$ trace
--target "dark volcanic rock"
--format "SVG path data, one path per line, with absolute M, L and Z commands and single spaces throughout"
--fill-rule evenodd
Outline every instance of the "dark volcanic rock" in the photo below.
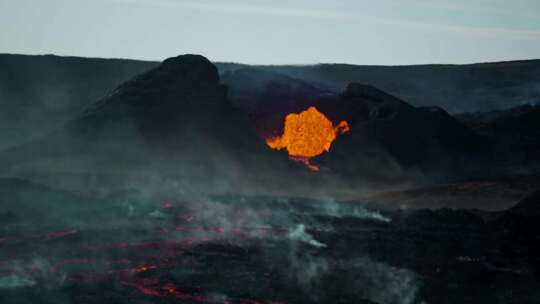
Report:
M 533 217 L 540 217 L 540 191 L 537 191 L 520 201 L 513 207 L 509 211 L 512 213 L 517 214 L 522 216 Z
M 258 132 L 263 137 L 280 135 L 282 132 L 282 125 L 284 117 L 290 113 L 297 113 L 303 111 L 313 104 L 318 104 L 325 100 L 332 100 L 331 97 L 338 94 L 324 89 L 315 84 L 309 83 L 302 80 L 293 78 L 277 73 L 251 68 L 242 68 L 237 70 L 227 72 L 222 75 L 222 79 L 229 89 L 229 96 L 236 107 L 240 109 L 250 117 Z
M 158 67 L 122 85 L 111 95 L 99 101 L 93 109 L 89 109 L 81 120 L 74 122 L 78 128 L 78 132 L 82 130 L 90 133 L 95 132 L 107 125 L 109 120 L 130 120 L 146 139 L 152 142 L 177 142 L 180 137 L 195 133 L 207 133 L 213 130 L 217 132 L 227 130 L 227 127 L 217 129 L 215 121 L 232 114 L 232 108 L 226 99 L 226 88 L 219 83 L 219 78 L 216 67 L 205 58 L 199 55 L 184 55 L 167 59 Z M 231 119 L 224 124 L 238 124 L 237 120 Z M 241 117 L 236 114 L 236 119 Z
M 481 141 L 479 137 L 440 108 L 416 108 L 393 96 L 385 93 L 373 87 L 357 84 L 350 84 L 339 100 L 340 106 L 336 107 L 343 118 L 349 120 L 352 128 L 357 124 L 364 135 L 373 139 L 382 144 L 393 155 L 399 160 L 405 163 L 417 163 L 430 158 L 425 155 L 434 150 L 438 149 L 449 154 L 466 153 L 474 152 L 479 150 Z
M 93 109 L 89 109 L 86 114 L 90 115 L 108 110 L 111 107 L 120 105 L 136 107 L 148 107 L 149 111 L 153 107 L 175 107 L 179 109 L 185 109 L 189 107 L 198 107 L 203 111 L 205 104 L 212 99 L 216 100 L 225 98 L 226 89 L 219 84 L 219 78 L 216 67 L 201 55 L 182 55 L 177 57 L 166 59 L 160 66 L 121 85 L 109 96 L 96 103 Z
M 304 97 L 312 98 L 322 94 L 331 93 L 331 91 L 326 90 L 322 85 L 310 83 L 302 80 L 286 76 L 278 73 L 252 68 L 241 68 L 234 71 L 229 71 L 222 74 L 221 79 L 230 89 L 230 98 L 243 100 L 254 97 L 259 98 L 264 96 L 268 98 L 273 97 L 277 98 L 282 97 L 288 98 L 290 103 L 307 102 L 307 100 L 300 100 Z M 279 100 L 274 100 L 278 102 L 284 102 Z M 262 100 L 253 100 L 259 102 Z M 263 102 L 271 102 L 267 100 Z M 291 106 L 284 104 L 287 107 Z
M 261 68 L 308 81 L 324 83 L 338 91 L 351 82 L 356 82 L 371 85 L 400 98 L 405 100 L 415 106 L 438 106 L 452 113 L 458 113 L 468 111 L 486 111 L 506 108 L 521 104 L 525 101 L 538 101 L 540 96 L 540 90 L 537 85 L 540 72 L 540 60 L 528 60 L 524 61 L 500 62 L 462 65 L 431 65 L 409 66 L 358 66 L 346 64 L 325 64 L 306 66 L 266 66 Z
M 471 113 L 463 114 L 458 116 L 461 120 L 479 134 L 489 137 L 494 143 L 494 149 L 493 153 L 499 162 L 507 165 L 512 164 L 517 167 L 519 166 L 530 170 L 534 168 L 538 171 L 540 156 L 540 105 L 525 105 L 505 110 L 479 113 Z
M 332 148 L 332 152 L 319 158 L 321 164 L 343 171 L 361 172 L 367 170 L 375 171 L 382 176 L 386 175 L 399 178 L 401 169 L 418 168 L 424 171 L 437 171 L 452 175 L 457 162 L 478 158 L 486 146 L 484 140 L 441 109 L 435 108 L 416 108 L 393 96 L 385 93 L 373 87 L 359 84 L 350 84 L 334 103 L 326 103 L 320 108 L 335 121 L 348 120 L 351 131 L 337 139 Z
M 355 83 L 350 83 L 340 95 L 320 88 L 307 82 L 278 74 L 254 69 L 241 69 L 224 74 L 225 82 L 231 86 L 231 97 L 237 107 L 250 116 L 260 136 L 264 137 L 281 135 L 283 128 L 283 121 L 287 114 L 301 112 L 311 106 L 315 106 L 336 124 L 343 120 L 348 121 L 351 131 L 339 137 L 332 145 L 331 152 L 320 156 L 314 161 L 327 169 L 345 176 L 365 176 L 400 181 L 411 167 L 417 173 L 423 171 L 442 172 L 446 175 L 453 175 L 461 163 L 485 160 L 488 142 L 439 107 L 416 108 L 399 99 L 372 86 Z
M 453 210 L 446 208 L 434 210 L 425 209 L 414 211 L 409 215 L 405 217 L 404 224 L 412 227 L 429 229 L 429 227 L 441 227 L 461 229 L 476 229 L 484 224 L 483 220 L 478 216 L 466 210 L 460 209 Z
M 9 168 L 15 163 L 37 162 L 78 171 L 108 171 L 119 172 L 123 170 L 166 165 L 172 171 L 176 166 L 180 172 L 206 172 L 201 178 L 213 172 L 229 170 L 236 164 L 251 166 L 270 154 L 263 141 L 250 126 L 244 115 L 234 108 L 227 98 L 227 89 L 220 83 L 217 68 L 201 55 L 181 55 L 164 61 L 161 65 L 121 85 L 110 95 L 102 99 L 76 119 L 41 140 L 4 152 L 5 165 Z M 41 151 L 36 158 L 35 151 Z M 62 163 L 54 164 L 53 159 Z

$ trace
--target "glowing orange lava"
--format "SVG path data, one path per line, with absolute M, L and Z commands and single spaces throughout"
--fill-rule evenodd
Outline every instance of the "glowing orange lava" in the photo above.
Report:
M 318 167 L 310 163 L 309 159 L 329 151 L 332 143 L 338 135 L 348 132 L 350 130 L 347 121 L 342 121 L 336 126 L 323 114 L 314 107 L 310 107 L 299 114 L 293 113 L 287 115 L 284 122 L 284 131 L 281 136 L 268 138 L 266 140 L 267 145 L 272 148 L 278 150 L 286 148 L 291 159 L 302 162 L 308 166 L 308 168 L 314 171 L 319 171 Z

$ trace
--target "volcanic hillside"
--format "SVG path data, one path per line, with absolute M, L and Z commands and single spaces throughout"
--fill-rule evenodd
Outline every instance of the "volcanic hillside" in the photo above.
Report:
M 272 159 L 288 166 L 288 162 L 273 155 L 265 146 L 264 142 L 254 131 L 242 114 L 235 110 L 227 99 L 227 88 L 220 84 L 217 68 L 205 58 L 198 55 L 183 55 L 165 60 L 160 66 L 121 85 L 113 93 L 99 101 L 77 118 L 41 139 L 3 152 L 0 165 L 6 174 L 21 175 L 40 172 L 110 174 L 142 173 L 150 170 L 164 174 L 195 177 L 204 180 L 241 171 L 243 175 L 254 171 L 254 163 L 261 171 L 265 166 L 280 168 Z
M 230 63 L 215 63 L 225 83 L 230 86 L 233 81 L 228 72 L 244 71 L 233 76 L 243 85 L 231 88 L 231 97 L 238 91 L 247 92 L 272 78 L 295 80 L 324 91 L 341 92 L 351 81 L 374 86 L 415 106 L 438 106 L 452 113 L 498 110 L 540 101 L 538 81 L 540 61 L 530 60 L 466 65 L 371 66 L 340 64 L 326 64 L 302 66 L 252 66 Z M 131 60 L 70 57 L 0 54 L 0 126 L 3 131 L 0 137 L 0 150 L 33 140 L 64 124 L 100 97 L 134 76 L 157 66 L 160 62 L 152 62 Z M 268 71 L 265 77 L 260 70 Z M 303 84 L 298 89 L 303 90 Z
M 449 178 L 459 173 L 452 169 L 485 155 L 483 139 L 439 108 L 416 108 L 397 98 L 370 86 L 352 83 L 340 94 L 322 90 L 307 82 L 273 73 L 253 69 L 239 70 L 224 76 L 223 81 L 230 89 L 221 83 L 217 68 L 204 57 L 197 55 L 183 55 L 165 60 L 161 65 L 121 85 L 109 95 L 94 104 L 78 117 L 41 139 L 2 152 L 0 167 L 6 175 L 25 177 L 41 172 L 49 174 L 147 175 L 178 176 L 204 183 L 210 181 L 242 180 L 266 185 L 274 183 L 299 184 L 320 189 L 340 187 L 355 187 L 371 182 L 393 185 L 418 181 L 436 174 L 442 178 Z M 312 106 L 333 124 L 335 134 L 329 143 L 324 143 L 328 152 L 313 158 L 315 165 L 322 170 L 316 174 L 310 173 L 303 165 L 288 160 L 287 151 L 273 151 L 264 141 L 283 133 L 286 115 L 303 112 Z
M 402 178 L 412 172 L 439 171 L 443 170 L 452 175 L 457 164 L 485 157 L 489 147 L 488 142 L 451 116 L 442 109 L 434 107 L 418 108 L 410 105 L 396 97 L 368 85 L 352 83 L 340 94 L 321 89 L 310 83 L 267 71 L 254 69 L 240 69 L 223 75 L 224 82 L 231 88 L 233 103 L 250 117 L 260 136 L 267 138 L 275 137 L 283 132 L 285 117 L 290 113 L 299 113 L 312 106 L 316 107 L 336 125 L 343 121 L 347 122 L 351 131 L 336 139 L 330 152 L 319 157 L 314 161 L 321 163 L 324 168 L 344 176 L 352 177 L 361 175 L 370 176 Z

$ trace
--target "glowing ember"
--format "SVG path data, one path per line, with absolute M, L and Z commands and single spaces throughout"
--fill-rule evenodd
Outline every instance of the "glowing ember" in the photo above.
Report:
M 53 240 L 65 237 L 71 235 L 77 234 L 79 232 L 76 230 L 66 230 L 68 231 L 64 231 L 52 232 L 45 235 L 44 240 L 47 241 Z
M 332 143 L 338 135 L 348 132 L 350 130 L 347 121 L 342 121 L 336 126 L 323 114 L 314 107 L 310 107 L 299 114 L 293 113 L 287 115 L 284 122 L 284 131 L 281 136 L 268 138 L 266 140 L 267 145 L 272 148 L 278 150 L 286 148 L 291 159 L 305 163 L 312 171 L 318 171 L 318 167 L 310 163 L 309 159 L 329 151 Z

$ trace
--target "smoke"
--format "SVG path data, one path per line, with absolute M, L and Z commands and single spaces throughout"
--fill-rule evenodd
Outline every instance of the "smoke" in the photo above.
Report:
M 334 200 L 327 200 L 318 206 L 320 206 L 321 213 L 325 214 L 329 216 L 341 218 L 344 217 L 351 217 L 360 219 L 371 220 L 380 222 L 387 223 L 391 222 L 391 218 L 383 215 L 378 211 L 372 211 L 362 206 L 352 205 L 350 204 L 338 203 Z
M 134 286 L 139 290 L 167 296 L 154 281 L 143 279 L 147 276 L 157 279 L 165 276 L 180 289 L 196 282 L 204 285 L 204 297 L 215 302 L 237 302 L 238 289 L 232 287 L 248 290 L 254 296 L 265 294 L 290 295 L 313 302 L 329 302 L 338 294 L 385 304 L 409 304 L 418 286 L 414 273 L 365 258 L 357 258 L 368 254 L 354 246 L 356 236 L 370 232 L 371 227 L 378 229 L 393 224 L 389 216 L 363 206 L 343 203 L 333 199 L 318 200 L 267 196 L 198 195 L 176 182 L 160 185 L 149 184 L 145 187 L 95 199 L 70 195 L 59 195 L 50 188 L 39 191 L 31 190 L 34 184 L 9 185 L 10 190 L 21 186 L 21 193 L 27 193 L 15 203 L 6 205 L 7 210 L 12 210 L 20 219 L 17 225 L 3 227 L 26 227 L 20 230 L 6 231 L 18 238 L 12 242 L 23 247 L 11 247 L 10 240 L 0 256 L 4 261 L 18 257 L 16 262 L 3 262 L 7 267 L 0 270 L 1 288 L 40 288 L 45 285 L 51 290 L 69 289 L 83 278 L 108 276 L 112 279 L 127 282 L 119 287 Z M 35 252 L 44 258 L 36 258 L 22 249 L 33 243 L 39 244 Z M 263 283 L 262 273 L 274 273 L 270 285 Z M 274 287 L 281 280 L 286 287 Z M 403 302 L 395 301 L 400 293 Z M 347 246 L 335 246 L 339 241 Z M 232 284 L 231 277 L 239 281 Z M 344 222 L 351 226 L 344 229 Z M 28 269 L 40 269 L 34 273 Z M 164 286 L 171 282 L 160 282 Z M 44 203 L 35 206 L 36 201 Z
M 0 289 L 18 288 L 27 287 L 32 287 L 38 284 L 48 286 L 59 286 L 65 281 L 66 273 L 56 270 L 46 258 L 38 257 L 34 257 L 29 260 L 18 259 L 18 260 L 5 261 L 0 269 L 0 273 L 3 271 L 9 271 L 11 274 L 4 276 L 0 276 Z
M 291 230 L 288 234 L 289 239 L 293 240 L 294 241 L 301 241 L 318 248 L 324 248 L 328 246 L 314 239 L 313 236 L 305 231 L 305 225 L 303 224 L 298 224 L 295 228 Z
M 354 284 L 361 296 L 377 303 L 386 304 L 411 304 L 415 302 L 419 287 L 418 277 L 413 272 L 407 269 L 393 267 L 385 263 L 376 262 L 367 257 L 362 257 L 348 262 L 344 266 L 349 267 L 354 270 L 355 275 Z
M 353 294 L 356 298 L 369 300 L 376 303 L 385 304 L 414 304 L 419 290 L 420 283 L 415 273 L 410 270 L 393 266 L 382 262 L 377 262 L 366 256 L 351 259 L 337 256 L 331 258 L 316 251 L 309 250 L 300 246 L 298 242 L 305 243 L 317 250 L 330 250 L 327 245 L 318 241 L 310 234 L 306 232 L 305 225 L 299 224 L 296 228 L 289 231 L 288 236 L 291 241 L 290 245 L 289 262 L 290 274 L 314 302 L 327 302 L 332 290 L 328 288 L 335 279 L 335 274 L 340 273 L 343 277 L 339 278 L 344 284 L 341 288 L 335 291 L 343 293 L 343 289 Z
M 304 248 L 299 244 L 303 243 L 309 245 L 317 250 L 324 249 L 327 245 L 316 240 L 311 234 L 307 232 L 304 224 L 297 224 L 295 228 L 290 228 L 287 237 L 289 240 L 289 254 L 287 263 L 289 270 L 288 274 L 300 287 L 312 301 L 319 302 L 325 296 L 322 290 L 321 282 L 330 269 L 328 260 L 322 256 L 318 256 L 311 251 Z
M 307 202 L 284 198 L 254 197 L 236 196 L 238 197 L 200 198 L 195 202 L 166 203 L 167 206 L 178 204 L 184 211 L 188 226 L 198 227 L 194 232 L 187 228 L 170 237 L 174 239 L 180 236 L 194 240 L 207 240 L 222 236 L 222 232 L 236 232 L 226 241 L 249 246 L 251 239 L 259 239 L 265 254 L 269 257 L 267 261 L 273 269 L 280 269 L 297 284 L 304 294 L 314 302 L 326 302 L 330 292 L 326 284 L 334 279 L 335 273 L 342 273 L 345 277 L 340 279 L 346 283 L 339 292 L 351 293 L 360 298 L 383 304 L 414 304 L 420 285 L 417 276 L 410 270 L 375 261 L 359 251 L 360 257 L 352 259 L 341 253 L 335 248 L 317 239 L 314 233 L 334 233 L 336 228 L 329 222 L 321 223 L 320 218 L 335 219 L 350 218 L 362 221 L 384 224 L 390 224 L 392 220 L 378 211 L 372 210 L 362 206 L 340 203 L 331 199 Z M 166 210 L 153 210 L 148 216 L 162 220 L 171 217 Z M 283 240 L 287 240 L 285 249 L 279 245 Z M 283 233 L 279 232 L 283 227 L 287 227 Z M 280 258 L 285 251 L 289 254 Z M 267 231 L 275 231 L 268 235 Z
M 12 275 L 1 277 L 0 278 L 0 289 L 8 289 L 13 288 L 30 287 L 36 285 L 36 281 L 28 277 L 23 276 L 19 275 L 11 274 Z
M 303 254 L 299 252 L 297 247 L 292 247 L 294 248 L 291 252 L 289 263 L 290 267 L 290 271 L 289 275 L 293 277 L 296 281 L 306 292 L 312 299 L 317 299 L 324 296 L 324 291 L 322 288 L 321 283 L 325 275 L 331 270 L 327 259 L 323 257 L 317 257 L 310 254 Z

